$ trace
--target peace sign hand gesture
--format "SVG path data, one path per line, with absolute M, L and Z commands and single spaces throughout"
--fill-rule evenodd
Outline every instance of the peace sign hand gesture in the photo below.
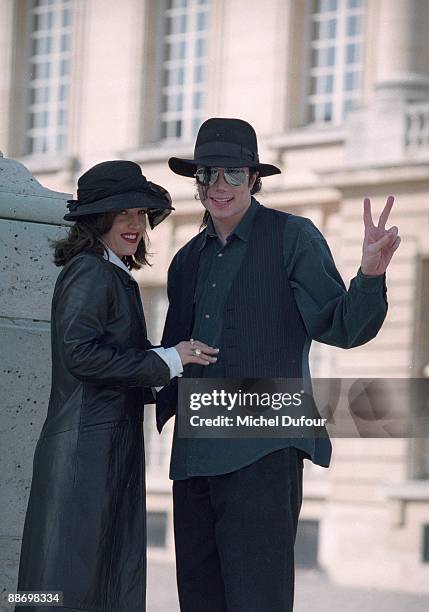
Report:
M 374 225 L 371 213 L 371 206 L 369 198 L 365 198 L 364 203 L 364 221 L 365 229 L 361 265 L 361 270 L 363 274 L 372 276 L 381 275 L 385 272 L 389 264 L 394 253 L 399 246 L 401 239 L 398 233 L 398 228 L 394 225 L 388 230 L 384 229 L 394 201 L 394 196 L 389 196 L 385 206 L 380 216 L 377 227 Z

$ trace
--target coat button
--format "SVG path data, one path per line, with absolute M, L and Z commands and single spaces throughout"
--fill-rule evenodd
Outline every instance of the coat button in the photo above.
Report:
M 208 319 L 210 318 L 210 315 L 209 314 L 205 314 L 205 318 Z

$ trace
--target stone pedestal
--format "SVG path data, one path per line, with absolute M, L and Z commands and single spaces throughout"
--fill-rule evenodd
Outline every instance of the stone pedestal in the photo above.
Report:
M 0 385 L 2 402 L 0 416 L 1 479 L 0 486 L 0 583 L 5 591 L 13 591 L 16 587 L 21 537 L 32 472 L 32 462 L 35 444 L 45 417 L 49 397 L 51 368 L 50 353 L 50 303 L 55 281 L 59 271 L 52 262 L 53 251 L 48 241 L 63 236 L 66 224 L 62 218 L 66 211 L 66 201 L 71 195 L 52 191 L 43 187 L 21 163 L 0 156 L 0 342 L 1 352 Z

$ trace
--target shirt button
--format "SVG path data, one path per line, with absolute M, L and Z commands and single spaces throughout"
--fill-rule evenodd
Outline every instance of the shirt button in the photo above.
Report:
M 216 287 L 216 283 L 212 283 L 212 286 L 213 288 Z
M 209 314 L 205 314 L 205 318 L 208 319 L 210 318 L 210 315 Z
M 217 257 L 218 256 L 219 257 L 223 257 L 223 253 L 218 253 Z

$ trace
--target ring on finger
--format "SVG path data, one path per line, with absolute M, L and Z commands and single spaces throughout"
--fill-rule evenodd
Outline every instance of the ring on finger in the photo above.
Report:
M 192 350 L 194 351 L 193 352 L 195 356 L 197 356 L 201 355 L 201 350 L 197 348 L 196 348 Z

